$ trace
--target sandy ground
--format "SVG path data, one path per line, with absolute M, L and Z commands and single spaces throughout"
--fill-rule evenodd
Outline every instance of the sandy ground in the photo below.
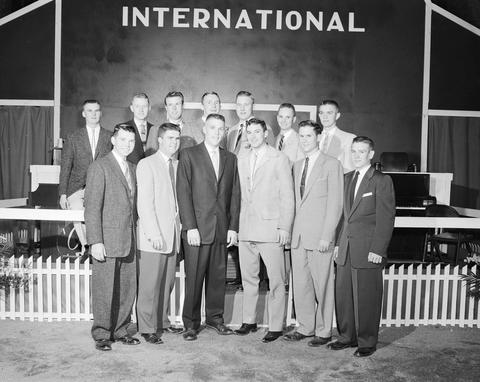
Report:
M 218 381 L 392 381 L 478 381 L 480 377 L 480 329 L 433 327 L 381 328 L 379 349 L 372 357 L 360 359 L 353 357 L 353 349 L 333 351 L 324 348 L 309 348 L 305 340 L 298 343 L 290 343 L 280 339 L 270 344 L 260 342 L 265 330 L 245 336 L 219 336 L 213 331 L 206 329 L 201 332 L 197 341 L 185 342 L 180 335 L 168 334 L 163 335 L 164 344 L 156 345 L 142 343 L 137 346 L 114 344 L 111 352 L 96 351 L 89 334 L 90 322 L 59 322 L 47 323 L 12 321 L 0 321 L 0 381 Z

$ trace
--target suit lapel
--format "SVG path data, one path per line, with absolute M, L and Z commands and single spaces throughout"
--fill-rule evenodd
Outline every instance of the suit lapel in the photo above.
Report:
M 102 128 L 100 128 L 99 132 L 99 136 L 98 141 L 96 147 L 94 160 L 96 160 L 97 159 L 100 152 L 100 149 L 105 145 L 107 145 L 109 138 L 110 138 L 108 133 Z
M 255 167 L 255 171 L 253 175 L 252 191 L 255 187 L 257 182 L 258 177 L 262 170 L 262 168 L 266 163 L 270 161 L 271 158 L 275 155 L 277 150 L 270 147 L 271 146 L 266 146 L 266 150 L 264 154 L 256 164 Z
M 110 152 L 108 155 L 108 160 L 109 160 L 114 173 L 115 173 L 118 178 L 120 179 L 126 190 L 128 195 L 130 195 L 130 189 L 127 182 L 124 174 L 122 170 L 113 153 L 114 152 Z M 134 181 L 135 176 L 131 176 L 132 180 L 132 186 L 134 186 L 135 180 Z M 127 163 L 132 175 L 132 167 L 127 161 Z
M 220 147 L 219 148 L 219 170 L 218 181 L 219 183 L 221 179 L 225 169 L 227 156 L 225 152 L 225 150 Z
M 83 127 L 81 131 L 82 139 L 80 143 L 84 146 L 82 151 L 85 152 L 87 152 L 89 154 L 89 158 L 93 158 L 93 156 L 89 138 L 88 134 L 87 127 Z M 97 146 L 98 148 L 98 143 Z
M 365 174 L 363 178 L 359 187 L 356 195 L 349 215 L 351 216 L 358 206 L 362 198 L 362 196 L 368 188 L 368 186 L 372 177 L 374 172 L 374 168 L 370 167 Z
M 305 186 L 305 191 L 303 196 L 302 201 L 305 200 L 313 185 L 321 173 L 321 169 L 325 160 L 325 158 L 320 152 L 319 155 L 313 167 L 309 177 Z

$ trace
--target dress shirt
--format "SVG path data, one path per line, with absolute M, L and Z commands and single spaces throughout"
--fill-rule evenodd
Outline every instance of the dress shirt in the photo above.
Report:
M 218 180 L 219 168 L 219 147 L 214 147 L 210 145 L 205 142 L 205 146 L 208 152 L 214 168 L 215 174 Z
M 100 127 L 98 124 L 97 126 L 93 127 L 86 126 L 90 145 L 92 152 L 92 157 L 95 158 L 95 153 L 98 142 L 99 137 Z
M 335 133 L 337 129 L 337 127 L 335 126 L 329 129 L 324 129 L 322 133 L 321 140 L 319 145 L 320 149 L 323 153 L 326 153 L 330 144 L 332 137 Z
M 364 167 L 360 169 L 357 169 L 355 170 L 359 172 L 358 177 L 356 185 L 354 194 L 354 198 L 355 198 L 360 185 L 366 173 L 371 166 L 370 164 L 369 164 Z
M 134 121 L 138 129 L 139 134 L 143 143 L 145 143 L 147 139 L 147 121 L 145 120 L 138 120 L 134 118 Z
M 266 152 L 266 146 L 264 143 L 261 147 L 256 150 L 252 149 L 251 152 L 249 160 L 250 166 L 250 185 L 252 188 L 253 184 L 253 181 L 256 170 L 258 166 L 258 165 L 265 154 Z
M 308 182 L 308 180 L 314 166 L 314 165 L 320 154 L 320 150 L 316 150 L 312 153 L 308 154 L 305 155 L 309 157 L 309 163 L 307 171 L 307 173 L 305 181 L 305 186 Z M 305 165 L 305 161 L 304 160 L 302 168 L 302 172 Z

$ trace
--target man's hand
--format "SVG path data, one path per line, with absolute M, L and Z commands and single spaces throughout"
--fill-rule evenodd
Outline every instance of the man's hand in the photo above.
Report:
M 189 245 L 194 246 L 200 246 L 201 242 L 200 234 L 199 233 L 198 229 L 191 229 L 187 231 L 187 241 Z
M 380 264 L 382 261 L 382 256 L 376 254 L 372 252 L 369 252 L 368 257 L 368 261 L 373 263 L 376 264 Z
M 62 194 L 60 197 L 59 202 L 61 209 L 65 209 L 63 210 L 69 209 L 69 205 L 66 194 Z
M 163 248 L 164 244 L 164 242 L 162 238 L 160 236 L 159 238 L 152 240 L 152 245 L 155 250 L 161 250 Z
M 227 235 L 227 248 L 237 244 L 238 237 L 237 232 L 232 230 L 228 230 Z
M 330 246 L 330 242 L 326 240 L 321 240 L 319 241 L 318 250 L 320 252 L 326 252 L 328 250 Z
M 335 246 L 334 248 L 333 255 L 333 259 L 336 260 L 338 256 L 339 246 Z
M 281 246 L 286 245 L 290 240 L 290 236 L 289 232 L 281 229 L 279 229 L 277 230 L 278 234 L 278 241 L 280 245 Z
M 96 243 L 91 246 L 91 253 L 93 257 L 94 258 L 98 261 L 101 262 L 105 261 L 106 251 L 103 243 Z

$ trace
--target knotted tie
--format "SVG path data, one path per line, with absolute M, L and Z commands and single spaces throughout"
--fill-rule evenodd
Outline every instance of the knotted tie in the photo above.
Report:
M 235 152 L 239 146 L 240 141 L 241 143 L 242 133 L 244 128 L 244 124 L 242 122 L 240 125 L 240 128 L 238 132 L 237 139 L 235 145 Z
M 303 170 L 301 178 L 300 187 L 300 194 L 301 198 L 303 198 L 305 187 L 306 180 L 308 169 L 309 159 L 308 155 L 305 159 L 304 169 Z
M 129 188 L 131 193 L 133 193 L 133 184 L 131 176 L 129 167 L 127 162 L 125 160 L 125 169 L 124 174 Z
M 323 138 L 322 143 L 320 149 L 322 153 L 327 153 L 328 147 L 328 138 L 329 140 L 328 134 L 324 133 L 323 134 Z
M 218 180 L 219 170 L 219 164 L 218 151 L 214 150 L 210 152 L 212 153 L 211 154 L 212 162 L 217 180 Z
M 281 136 L 278 146 L 278 150 L 281 151 L 282 151 L 284 140 L 285 137 L 282 133 Z
M 350 194 L 350 206 L 352 206 L 355 198 L 355 190 L 358 178 L 358 171 L 355 171 L 355 173 L 351 183 Z
M 172 186 L 175 201 L 175 205 L 177 211 L 177 200 L 176 191 L 175 174 L 172 160 L 170 157 L 168 161 L 168 166 L 170 178 Z

